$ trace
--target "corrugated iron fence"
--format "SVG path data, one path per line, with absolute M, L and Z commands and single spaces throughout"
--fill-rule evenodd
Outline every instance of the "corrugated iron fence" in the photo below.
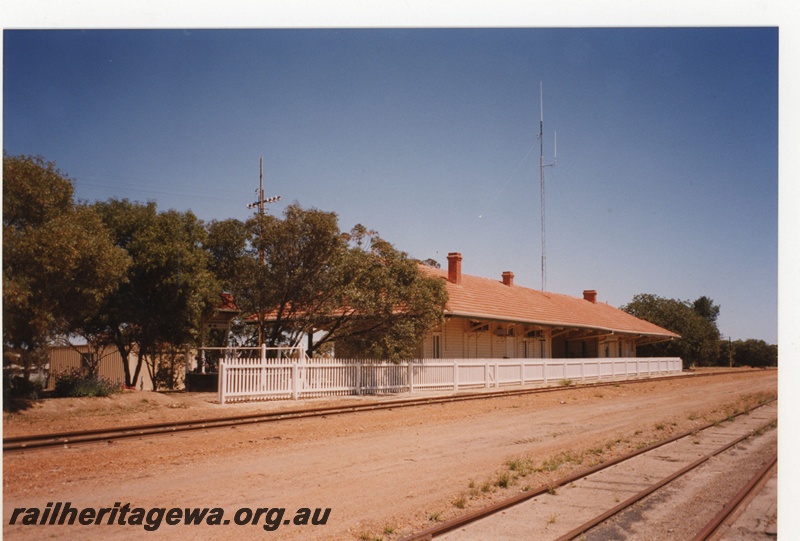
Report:
M 84 356 L 93 354 L 91 349 L 86 345 L 74 345 L 72 346 L 55 346 L 50 348 L 49 355 L 49 362 L 44 368 L 41 378 L 45 384 L 44 389 L 49 390 L 54 389 L 56 379 L 59 374 L 76 370 L 86 370 L 86 363 Z M 97 375 L 115 383 L 122 385 L 125 381 L 124 368 L 121 355 L 115 347 L 111 346 L 102 352 L 99 360 L 92 359 L 96 364 Z M 154 385 L 146 367 L 142 366 L 138 380 L 134 383 L 136 388 L 140 390 L 154 390 Z M 132 374 L 135 370 L 139 356 L 134 352 L 129 355 L 129 366 Z
M 682 370 L 681 358 L 606 358 L 584 359 L 427 359 L 395 363 L 371 360 L 309 359 L 302 348 L 229 349 L 219 362 L 219 400 L 221 404 L 244 401 L 294 399 L 341 395 L 384 394 L 429 390 L 444 391 L 538 384 L 565 384 L 571 382 L 607 379 L 619 379 L 676 373 Z

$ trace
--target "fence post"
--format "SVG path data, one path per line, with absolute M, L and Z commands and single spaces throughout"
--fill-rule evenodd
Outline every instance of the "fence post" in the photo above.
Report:
M 523 387 L 525 383 L 524 372 L 524 365 L 523 361 L 520 361 L 520 385 L 523 385 Z
M 453 374 L 454 390 L 456 393 L 459 389 L 459 377 L 458 364 L 457 360 L 453 360 Z
M 586 378 L 585 373 L 586 372 L 585 367 L 585 360 L 582 360 L 581 363 L 581 381 L 584 382 L 585 382 Z
M 298 388 L 299 382 L 298 373 L 299 375 L 298 363 L 293 361 L 292 366 L 292 399 L 297 400 L 299 396 Z
M 362 365 L 358 363 L 354 363 L 354 364 L 356 371 L 356 395 L 361 395 L 361 385 L 362 369 Z
M 296 362 L 299 366 L 298 371 L 298 381 L 297 386 L 300 392 L 304 391 L 307 387 L 306 381 L 309 376 L 309 369 L 307 365 L 307 358 L 305 345 L 301 344 L 298 351 Z
M 266 344 L 262 344 L 261 348 L 260 359 L 260 376 L 259 385 L 262 392 L 266 390 L 267 382 L 267 369 L 266 348 Z
M 545 386 L 548 384 L 548 363 L 546 359 L 542 359 L 543 382 Z
M 489 367 L 489 363 L 485 361 L 484 366 L 484 367 L 485 388 L 488 389 L 490 388 L 490 378 L 489 374 L 490 372 Z
M 407 361 L 407 374 L 408 388 L 410 393 L 414 392 L 413 370 L 413 366 L 412 361 Z
M 219 371 L 218 375 L 219 379 L 218 384 L 218 400 L 221 405 L 225 405 L 225 394 L 226 372 L 226 367 L 224 361 L 220 360 L 219 365 Z

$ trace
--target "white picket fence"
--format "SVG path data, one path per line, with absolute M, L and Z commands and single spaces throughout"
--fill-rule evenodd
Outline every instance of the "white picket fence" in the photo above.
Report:
M 219 403 L 224 404 L 234 402 L 308 398 L 329 396 L 402 393 L 426 390 L 433 391 L 457 391 L 467 389 L 487 389 L 507 386 L 560 384 L 567 381 L 578 382 L 607 379 L 624 379 L 678 373 L 682 370 L 681 358 L 608 358 L 586 359 L 429 359 L 395 363 L 376 361 L 329 359 L 307 359 L 302 349 L 270 355 L 254 354 L 249 356 L 239 351 L 225 356 L 219 363 Z

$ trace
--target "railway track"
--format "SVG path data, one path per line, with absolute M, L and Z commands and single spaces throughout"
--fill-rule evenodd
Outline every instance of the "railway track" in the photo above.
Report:
M 100 429 L 8 437 L 3 438 L 3 452 L 14 452 L 112 441 L 128 438 L 145 437 L 260 423 L 276 422 L 293 419 L 357 413 L 359 412 L 442 404 L 472 400 L 481 400 L 535 394 L 559 392 L 572 387 L 546 387 L 463 393 L 453 395 L 382 401 L 370 403 L 295 409 L 278 412 L 262 413 L 181 421 L 124 426 Z M 581 389 L 668 381 L 677 379 L 714 377 L 731 374 L 724 372 L 711 372 L 626 380 L 613 380 L 591 383 L 582 383 L 576 386 Z M 743 374 L 748 372 L 742 371 L 735 374 Z
M 764 487 L 770 476 L 776 473 L 778 457 L 775 455 L 760 469 L 753 476 L 706 525 L 697 535 L 693 541 L 700 541 L 721 539 L 727 529 L 735 524 L 737 515 L 743 509 L 755 498 Z M 767 517 L 767 528 L 771 526 L 769 522 L 771 517 Z
M 548 539 L 557 541 L 638 538 L 676 538 L 670 529 L 678 523 L 696 533 L 695 541 L 711 539 L 741 503 L 763 484 L 763 480 L 778 460 L 773 450 L 776 441 L 777 403 L 771 400 L 722 423 L 711 423 L 561 479 L 553 483 L 530 490 L 407 537 L 403 541 L 490 539 Z M 696 489 L 713 477 L 707 471 L 722 468 L 724 490 L 736 489 L 733 472 L 740 478 L 747 468 L 759 470 L 739 492 L 724 502 L 699 504 Z M 682 509 L 684 513 L 677 518 L 668 514 Z M 678 534 L 678 538 L 691 538 L 693 535 Z M 718 497 L 719 488 L 711 490 Z

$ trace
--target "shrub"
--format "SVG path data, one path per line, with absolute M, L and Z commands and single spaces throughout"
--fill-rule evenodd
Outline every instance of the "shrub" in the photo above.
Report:
M 7 385 L 5 391 L 12 397 L 34 400 L 38 400 L 44 387 L 43 382 L 39 379 L 28 379 L 18 375 L 8 376 Z
M 108 379 L 100 376 L 89 376 L 77 369 L 66 372 L 60 373 L 56 375 L 54 395 L 58 397 L 104 397 L 121 391 L 121 385 L 112 382 Z
M 494 484 L 500 488 L 508 488 L 508 487 L 512 480 L 508 472 L 503 472 L 499 474 Z
M 39 399 L 44 388 L 44 382 L 40 379 L 29 379 L 22 376 L 13 374 L 11 370 L 4 368 L 3 373 L 3 411 L 16 412 L 28 408 Z

